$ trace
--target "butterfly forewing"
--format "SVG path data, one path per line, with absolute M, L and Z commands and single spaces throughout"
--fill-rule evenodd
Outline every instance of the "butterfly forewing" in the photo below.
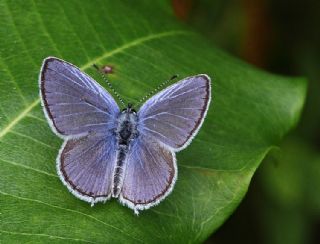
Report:
M 70 136 L 74 135 L 85 134 L 91 131 L 104 131 L 109 129 L 115 127 L 116 116 L 118 115 L 119 109 L 113 98 L 97 83 L 93 79 L 82 72 L 76 67 L 66 62 L 56 58 L 51 57 L 44 60 L 40 77 L 40 91 L 45 112 L 53 127 L 54 131 L 61 136 Z
M 141 108 L 138 113 L 140 123 L 139 128 L 140 132 L 146 135 L 151 136 L 176 151 L 183 149 L 194 136 L 200 127 L 206 114 L 210 101 L 210 80 L 208 76 L 204 75 L 199 75 L 187 78 L 165 89 L 149 99 Z

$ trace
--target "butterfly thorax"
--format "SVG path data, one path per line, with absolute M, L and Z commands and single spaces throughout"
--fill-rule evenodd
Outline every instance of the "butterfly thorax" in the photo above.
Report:
M 132 141 L 137 135 L 137 116 L 135 112 L 127 110 L 125 110 L 119 115 L 118 120 L 118 124 L 116 132 L 117 137 L 119 145 L 129 145 L 130 141 Z
M 125 162 L 128 150 L 132 141 L 138 136 L 137 127 L 137 116 L 134 110 L 133 110 L 128 105 L 128 108 L 124 110 L 119 114 L 117 122 L 118 122 L 116 131 L 116 135 L 118 147 L 117 156 L 117 160 L 113 176 L 112 197 L 118 197 L 122 187 L 122 181 L 124 172 L 126 167 Z

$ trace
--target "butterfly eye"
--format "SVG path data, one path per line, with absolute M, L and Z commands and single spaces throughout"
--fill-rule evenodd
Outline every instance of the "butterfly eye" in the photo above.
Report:
M 135 109 L 131 109 L 131 110 L 135 115 L 137 113 Z

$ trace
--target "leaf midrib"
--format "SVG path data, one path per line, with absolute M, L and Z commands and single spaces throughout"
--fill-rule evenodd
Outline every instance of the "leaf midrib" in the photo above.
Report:
M 193 34 L 192 32 L 176 30 L 171 30 L 173 31 L 168 31 L 149 35 L 136 39 L 121 46 L 108 52 L 106 52 L 102 55 L 93 59 L 93 60 L 88 62 L 80 67 L 81 70 L 85 70 L 90 67 L 94 64 L 98 63 L 103 60 L 103 59 L 108 58 L 114 55 L 132 47 L 141 45 L 142 43 L 156 39 L 158 39 L 169 36 L 180 35 L 189 35 Z M 19 121 L 23 119 L 30 111 L 40 103 L 40 98 L 38 98 L 29 105 L 0 131 L 0 139 L 6 135 L 15 125 L 19 123 Z

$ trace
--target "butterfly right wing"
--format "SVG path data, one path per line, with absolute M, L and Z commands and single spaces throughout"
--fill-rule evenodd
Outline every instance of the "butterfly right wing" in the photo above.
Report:
M 57 161 L 57 168 L 60 178 L 72 194 L 81 199 L 93 204 L 100 201 L 107 201 L 111 196 L 113 173 L 116 162 L 116 154 L 117 150 L 116 138 L 110 134 L 89 134 L 89 135 L 81 138 L 66 140 L 61 149 Z
M 210 103 L 211 95 L 211 87 L 210 78 L 206 75 L 198 75 L 186 78 L 170 86 L 149 99 L 141 108 L 138 113 L 139 120 L 138 129 L 141 134 L 148 135 L 153 137 L 170 148 L 172 150 L 177 151 L 181 150 L 187 146 L 200 128 L 203 122 Z
M 61 137 L 78 137 L 81 135 L 85 135 L 92 131 L 106 131 L 115 127 L 116 117 L 119 112 L 119 107 L 109 93 L 90 77 L 73 65 L 62 60 L 53 57 L 49 57 L 44 60 L 40 74 L 39 81 L 41 99 L 45 114 L 54 132 Z
M 126 158 L 126 165 L 121 192 L 119 197 L 120 202 L 133 209 L 137 214 L 139 210 L 147 209 L 157 204 L 165 198 L 172 190 L 177 177 L 177 171 L 175 155 L 175 151 L 181 150 L 189 143 L 200 127 L 203 121 L 210 102 L 210 78 L 205 75 L 196 75 L 198 76 L 189 77 L 165 89 L 149 99 L 141 108 L 138 113 L 138 125 L 137 129 L 139 133 L 138 137 L 133 141 Z

